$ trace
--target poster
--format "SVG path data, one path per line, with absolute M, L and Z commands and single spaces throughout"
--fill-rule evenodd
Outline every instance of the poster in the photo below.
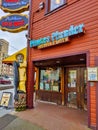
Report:
M 8 107 L 10 101 L 11 95 L 11 93 L 9 92 L 3 92 L 0 104 L 2 106 Z
M 88 77 L 88 81 L 98 81 L 98 67 L 88 67 L 87 71 Z

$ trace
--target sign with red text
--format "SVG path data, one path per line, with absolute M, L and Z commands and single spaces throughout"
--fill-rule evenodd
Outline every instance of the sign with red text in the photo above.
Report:
M 1 9 L 6 12 L 15 12 L 19 11 L 20 12 L 25 12 L 23 11 L 28 10 L 29 4 L 29 0 L 1 0 Z
M 23 14 L 9 14 L 9 15 L 1 17 L 0 22 L 0 26 L 1 30 L 11 32 L 19 32 L 23 30 L 27 29 L 28 25 L 28 16 Z

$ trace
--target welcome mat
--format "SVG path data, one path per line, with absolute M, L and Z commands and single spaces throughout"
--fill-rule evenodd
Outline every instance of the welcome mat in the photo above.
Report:
M 4 128 L 15 119 L 18 118 L 16 116 L 8 114 L 7 114 L 2 117 L 0 117 L 0 130 L 4 130 L 2 129 Z

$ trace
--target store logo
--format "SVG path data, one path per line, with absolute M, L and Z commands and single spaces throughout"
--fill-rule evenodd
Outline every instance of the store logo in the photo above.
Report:
M 20 31 L 26 29 L 27 29 L 28 25 L 28 19 L 27 15 L 23 15 L 22 13 L 22 15 L 16 14 L 10 14 L 6 16 L 5 16 L 0 19 L 0 28 L 3 30 L 11 32 L 15 32 Z
M 13 12 L 20 11 L 24 11 L 24 9 L 27 10 L 29 6 L 29 0 L 2 0 L 1 2 L 1 6 L 2 10 L 4 10 L 6 12 Z
M 37 40 L 31 40 L 30 43 L 30 47 L 37 47 L 37 45 L 39 49 L 46 47 L 51 46 L 62 43 L 68 42 L 69 41 L 69 37 L 82 33 L 86 32 L 85 31 L 84 28 L 84 24 L 81 24 L 77 26 L 71 25 L 69 29 L 67 30 L 63 30 L 65 31 L 59 32 L 57 31 L 52 33 L 51 36 L 46 36 L 48 37 L 41 38 Z

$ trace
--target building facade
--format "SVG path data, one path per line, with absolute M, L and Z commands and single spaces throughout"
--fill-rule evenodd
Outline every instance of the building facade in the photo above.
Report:
M 2 64 L 2 60 L 8 56 L 8 50 L 9 44 L 6 40 L 2 39 L 0 39 L 0 74 L 1 76 L 6 75 L 10 74 L 9 73 L 9 72 L 8 68 L 9 70 L 9 66 Z M 8 71 L 6 71 L 7 69 Z
M 92 1 L 88 0 L 47 0 L 40 1 L 32 0 L 30 4 L 30 11 L 29 30 L 28 34 L 31 40 L 28 40 L 28 57 L 27 80 L 27 104 L 29 108 L 33 108 L 33 96 L 34 88 L 31 86 L 36 86 L 36 94 L 38 99 L 46 101 L 52 102 L 74 108 L 88 111 L 88 127 L 92 127 L 94 129 L 98 129 L 98 79 L 87 78 L 90 77 L 87 70 L 92 69 L 97 69 L 98 63 L 98 18 L 97 20 L 98 14 L 98 2 L 95 0 Z

